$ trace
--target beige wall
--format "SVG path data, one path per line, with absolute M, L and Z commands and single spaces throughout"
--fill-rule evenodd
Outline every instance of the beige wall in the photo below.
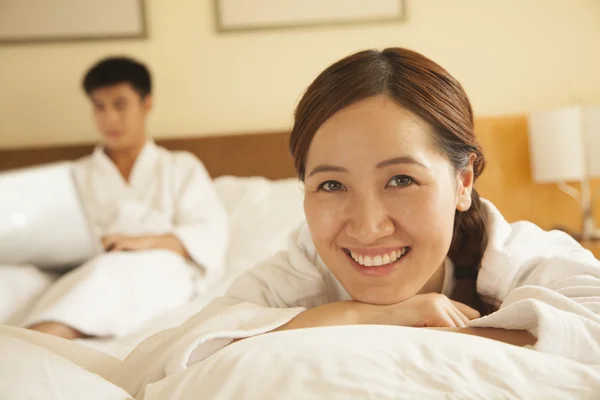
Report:
M 478 115 L 522 113 L 535 109 L 560 105 L 576 100 L 587 103 L 600 101 L 600 0 L 407 0 L 408 20 L 402 24 L 390 24 L 229 34 L 214 33 L 213 0 L 147 0 L 151 36 L 149 40 L 93 43 L 11 46 L 0 46 L 0 147 L 69 143 L 95 140 L 96 136 L 89 114 L 89 107 L 79 87 L 82 73 L 97 58 L 110 54 L 131 54 L 149 63 L 155 76 L 155 109 L 150 122 L 150 132 L 158 137 L 282 129 L 289 128 L 294 106 L 304 89 L 321 69 L 333 61 L 357 49 L 396 45 L 407 46 L 422 52 L 440 63 L 461 80 L 471 97 Z

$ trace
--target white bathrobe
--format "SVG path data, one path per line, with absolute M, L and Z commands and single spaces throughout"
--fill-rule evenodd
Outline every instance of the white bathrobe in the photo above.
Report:
M 600 262 L 568 235 L 557 231 L 547 232 L 528 222 L 507 223 L 497 209 L 487 201 L 483 204 L 489 216 L 488 232 L 490 241 L 485 251 L 477 283 L 477 290 L 486 300 L 500 307 L 499 311 L 471 322 L 470 326 L 529 330 L 537 339 L 536 350 L 559 355 L 585 363 L 598 363 L 600 356 Z M 278 254 L 238 278 L 224 297 L 217 298 L 202 311 L 182 325 L 156 334 L 138 346 L 115 372 L 112 381 L 133 395 L 140 394 L 146 385 L 182 371 L 231 343 L 233 338 L 242 338 L 269 332 L 283 325 L 308 308 L 351 298 L 348 293 L 326 267 L 318 255 L 307 228 L 303 226 L 291 236 L 289 249 Z M 446 276 L 443 293 L 450 293 L 453 285 L 452 262 L 445 262 Z
M 46 272 L 28 266 L 0 267 L 0 297 L 6 297 L 7 302 L 1 302 L 0 322 L 27 326 L 44 321 L 59 321 L 92 336 L 110 336 L 127 334 L 148 319 L 166 310 L 186 303 L 196 294 L 220 276 L 228 241 L 228 225 L 226 213 L 217 196 L 210 177 L 201 163 L 191 154 L 184 152 L 170 152 L 148 141 L 137 158 L 127 183 L 99 145 L 91 155 L 74 162 L 74 174 L 85 207 L 98 237 L 113 234 L 134 236 L 172 233 L 178 237 L 193 260 L 188 262 L 178 254 L 165 250 L 156 250 L 102 254 L 63 276 Z

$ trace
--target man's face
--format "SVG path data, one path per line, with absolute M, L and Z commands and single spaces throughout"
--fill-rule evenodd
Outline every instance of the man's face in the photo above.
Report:
M 146 140 L 145 129 L 145 120 L 152 107 L 151 95 L 146 95 L 143 99 L 139 94 L 129 83 L 119 83 L 114 85 L 99 88 L 92 91 L 90 95 L 93 106 L 93 113 L 96 124 L 104 139 L 105 145 L 108 150 L 123 151 L 137 146 Z

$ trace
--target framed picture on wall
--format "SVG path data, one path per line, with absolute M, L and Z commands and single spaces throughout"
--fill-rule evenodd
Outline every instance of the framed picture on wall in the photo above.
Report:
M 405 19 L 405 0 L 399 0 L 241 0 L 215 0 L 215 10 L 217 31 L 222 32 L 316 26 L 369 23 L 392 21 L 401 21 Z
M 65 41 L 98 40 L 141 38 L 147 37 L 147 31 L 144 0 L 0 0 L 0 44 L 31 43 Z

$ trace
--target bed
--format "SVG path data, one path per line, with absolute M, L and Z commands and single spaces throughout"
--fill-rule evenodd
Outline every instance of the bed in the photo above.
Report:
M 186 149 L 201 158 L 214 179 L 217 191 L 229 214 L 232 234 L 224 278 L 210 290 L 185 306 L 154 318 L 126 337 L 110 340 L 81 340 L 77 345 L 13 328 L 0 327 L 0 398 L 20 399 L 39 398 L 51 399 L 74 398 L 169 400 L 178 399 L 299 398 L 347 399 L 454 398 L 598 398 L 600 391 L 600 366 L 581 364 L 554 356 L 466 335 L 399 327 L 334 327 L 273 333 L 235 343 L 187 370 L 144 388 L 143 393 L 129 393 L 112 383 L 111 371 L 140 342 L 155 332 L 180 324 L 226 290 L 235 277 L 284 246 L 289 232 L 303 221 L 302 196 L 287 149 L 286 133 L 275 132 L 200 138 L 158 140 L 159 144 L 171 149 Z M 492 165 L 479 186 L 482 195 L 497 203 L 509 219 L 529 218 L 543 226 L 551 225 L 550 211 L 544 211 L 544 203 L 555 210 L 557 201 L 568 210 L 569 206 L 551 186 L 533 185 L 522 160 L 528 161 L 524 117 L 478 120 L 478 130 Z M 62 159 L 73 159 L 90 152 L 91 145 L 52 148 L 0 150 L 0 170 Z M 539 207 L 528 217 L 519 196 L 540 197 Z M 503 196 L 505 190 L 512 190 L 517 196 Z M 508 156 L 501 148 L 512 150 Z

